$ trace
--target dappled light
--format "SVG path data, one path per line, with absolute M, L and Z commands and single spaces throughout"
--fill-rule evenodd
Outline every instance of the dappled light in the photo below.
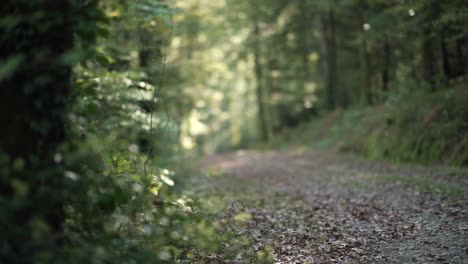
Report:
M 3 0 L 0 9 L 0 196 L 0 263 L 97 263 L 292 263 L 466 263 L 468 256 L 468 7 L 465 0 L 440 1 L 436 0 L 389 1 L 384 0 Z

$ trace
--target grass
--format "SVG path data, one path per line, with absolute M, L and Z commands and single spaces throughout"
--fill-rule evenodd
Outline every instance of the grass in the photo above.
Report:
M 459 200 L 463 200 L 468 194 L 468 187 L 464 186 L 460 186 L 459 184 L 448 182 L 435 181 L 431 179 L 423 178 L 417 178 L 398 176 L 393 176 L 387 175 L 385 176 L 380 176 L 378 179 L 385 182 L 391 182 L 410 187 L 412 187 L 420 191 L 438 194 L 442 196 L 453 198 Z
M 441 173 L 443 173 L 449 176 L 463 176 L 468 177 L 468 168 L 466 167 L 446 167 L 448 168 L 444 168 L 440 169 Z

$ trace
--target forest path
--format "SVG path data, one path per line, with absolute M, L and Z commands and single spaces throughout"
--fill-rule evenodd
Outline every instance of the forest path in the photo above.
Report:
M 271 248 L 276 263 L 468 263 L 468 212 L 466 204 L 468 192 L 468 175 L 465 170 L 394 165 L 388 163 L 368 161 L 349 156 L 323 151 L 312 151 L 290 150 L 286 151 L 256 152 L 250 151 L 223 154 L 205 158 L 201 163 L 201 169 L 211 177 L 206 182 L 208 190 L 232 197 L 233 204 L 225 211 L 225 217 L 231 217 L 242 212 L 250 214 L 251 219 L 236 230 L 250 238 L 256 250 Z

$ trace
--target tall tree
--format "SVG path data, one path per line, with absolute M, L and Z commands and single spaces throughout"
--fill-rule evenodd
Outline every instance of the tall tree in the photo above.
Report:
M 63 247 L 65 242 L 63 226 L 65 219 L 64 207 L 74 194 L 76 189 L 74 181 L 78 176 L 72 172 L 67 172 L 62 162 L 63 154 L 60 147 L 70 139 L 66 130 L 67 111 L 72 103 L 71 62 L 78 54 L 73 51 L 75 33 L 87 33 L 87 39 L 91 41 L 95 38 L 95 28 L 80 28 L 77 24 L 85 16 L 97 18 L 97 2 L 41 0 L 8 0 L 0 7 L 0 16 L 10 22 L 0 25 L 0 58 L 7 61 L 8 66 L 0 77 L 0 122 L 6 125 L 0 132 L 0 202 L 0 226 L 2 226 L 2 244 L 0 248 L 0 263 L 45 263 L 60 262 L 58 254 Z M 87 21 L 95 24 L 97 21 Z
M 372 103 L 371 82 L 370 77 L 371 79 L 370 68 L 370 63 L 368 51 L 368 45 L 365 35 L 361 34 L 359 49 L 360 67 L 360 76 L 361 84 L 360 82 L 361 94 L 361 99 L 364 104 L 368 104 Z M 360 0 L 358 6 L 359 22 L 359 26 L 361 31 L 367 31 L 371 29 L 371 25 L 367 23 L 365 14 L 367 9 L 367 4 L 365 0 Z
M 258 118 L 260 129 L 260 136 L 263 141 L 268 141 L 270 137 L 268 121 L 268 114 L 265 103 L 266 98 L 266 94 L 265 89 L 263 83 L 264 82 L 263 71 L 261 61 L 261 46 L 260 48 L 261 35 L 259 21 L 255 19 L 253 26 L 253 38 L 254 46 L 253 50 L 256 81 L 256 92 L 258 112 Z
M 339 96 L 337 92 L 338 75 L 337 54 L 336 31 L 336 20 L 334 7 L 331 4 L 326 12 L 322 14 L 321 19 L 321 23 L 322 29 L 324 54 L 325 56 L 324 61 L 324 69 L 325 75 L 324 79 L 325 99 L 326 104 L 327 108 L 332 109 L 337 105 L 337 96 Z

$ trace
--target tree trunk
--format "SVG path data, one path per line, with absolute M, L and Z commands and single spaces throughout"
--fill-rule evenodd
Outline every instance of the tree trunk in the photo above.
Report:
M 270 136 L 268 131 L 267 116 L 267 112 L 265 108 L 265 91 L 263 85 L 263 72 L 260 60 L 261 53 L 260 44 L 260 33 L 259 22 L 255 20 L 253 33 L 254 35 L 254 62 L 256 81 L 256 92 L 258 111 L 258 117 L 260 132 L 260 136 L 263 141 L 268 141 Z
M 269 134 L 271 140 L 275 135 L 275 131 L 277 130 L 277 126 L 281 126 L 281 124 L 278 124 L 276 110 L 273 105 L 271 100 L 272 98 L 273 91 L 277 90 L 278 87 L 275 84 L 274 78 L 272 73 L 275 69 L 274 60 L 276 54 L 272 50 L 270 44 L 266 49 L 267 64 L 266 67 L 267 72 L 265 80 L 265 93 L 264 97 L 266 100 L 265 107 L 266 105 L 266 114 L 268 118 L 267 123 L 268 134 Z
M 302 60 L 303 65 L 302 66 L 302 73 L 303 89 L 302 94 L 305 95 L 306 93 L 306 86 L 310 78 L 310 67 L 309 56 L 310 52 L 309 41 L 309 30 L 308 26 L 311 21 L 310 20 L 309 12 L 308 7 L 306 0 L 300 0 L 300 9 L 301 23 L 298 40 L 300 41 L 299 44 Z
M 436 19 L 440 12 L 439 1 L 430 0 L 426 5 L 426 11 L 424 15 L 422 29 L 421 44 L 422 56 L 422 76 L 424 80 L 428 82 L 432 91 L 435 90 L 436 86 L 437 79 L 439 74 L 437 70 L 437 61 L 435 41 L 435 34 L 433 24 L 434 19 Z M 445 54 L 443 54 L 444 58 L 445 60 Z
M 337 95 L 337 81 L 338 77 L 337 68 L 336 43 L 335 24 L 335 17 L 333 8 L 330 8 L 326 14 L 322 16 L 322 31 L 324 44 L 323 45 L 325 58 L 324 63 L 324 73 L 325 77 L 324 86 L 325 90 L 326 106 L 329 109 L 334 109 L 337 105 L 336 101 Z
M 383 54 L 382 75 L 382 91 L 384 92 L 388 92 L 389 88 L 390 74 L 391 52 L 391 48 L 388 39 L 386 35 L 383 46 Z
M 367 41 L 365 40 L 361 40 L 359 51 L 360 56 L 361 88 L 361 93 L 363 104 L 371 104 L 372 102 L 371 82 L 370 77 L 370 67 L 369 58 L 367 50 Z
M 430 84 L 431 90 L 434 90 L 435 86 L 435 79 L 436 75 L 435 68 L 435 60 L 433 44 L 433 38 L 432 38 L 430 30 L 425 30 L 425 31 L 422 42 L 423 73 L 423 77 L 425 81 L 426 81 Z
M 371 80 L 370 67 L 369 57 L 367 49 L 367 42 L 364 37 L 361 38 L 359 49 L 360 64 L 361 94 L 361 99 L 363 104 L 372 104 Z M 359 8 L 359 18 L 361 30 L 363 30 L 364 24 L 366 23 L 365 16 L 366 2 L 363 0 L 361 0 Z
M 73 47 L 72 14 L 70 1 L 43 0 L 33 1 L 6 1 L 0 10 L 0 17 L 14 16 L 22 18 L 27 14 L 45 14 L 41 22 L 21 18 L 13 31 L 0 25 L 0 35 L 2 39 L 0 46 L 0 60 L 9 59 L 16 60 L 21 63 L 9 76 L 0 76 L 0 103 L 1 123 L 5 125 L 0 131 L 0 165 L 2 169 L 0 180 L 0 189 L 2 213 L 1 220 L 3 245 L 7 245 L 16 255 L 17 259 L 7 259 L 4 251 L 0 251 L 0 263 L 27 263 L 35 259 L 35 256 L 47 254 L 46 248 L 60 248 L 63 240 L 64 207 L 63 196 L 57 193 L 66 192 L 64 185 L 66 180 L 62 166 L 58 166 L 54 159 L 60 145 L 66 141 L 65 123 L 67 108 L 70 103 L 71 67 L 61 61 L 62 55 Z M 46 224 L 49 233 L 37 239 L 28 227 L 36 223 L 33 221 L 41 221 Z M 27 198 L 18 200 L 21 195 L 21 188 L 17 189 L 19 184 L 27 189 Z
M 144 68 L 148 67 L 151 57 L 151 49 L 150 44 L 151 46 L 151 40 L 149 34 L 150 33 L 146 30 L 143 29 L 138 32 L 140 41 L 139 51 L 138 55 L 139 59 L 139 67 Z

